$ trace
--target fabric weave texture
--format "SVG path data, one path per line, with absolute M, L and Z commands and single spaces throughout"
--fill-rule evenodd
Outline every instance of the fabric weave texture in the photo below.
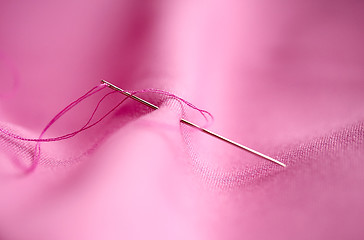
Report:
M 162 107 L 153 112 L 134 100 L 127 100 L 111 115 L 95 127 L 64 141 L 42 143 L 39 166 L 27 174 L 18 166 L 28 166 L 33 156 L 35 144 L 0 135 L 0 240 L 148 239 L 364 239 L 364 195 L 364 6 L 363 1 L 288 0 L 230 0 L 190 1 L 74 0 L 58 1 L 0 1 L 0 124 L 2 128 L 24 137 L 37 138 L 48 122 L 62 109 L 104 79 L 126 89 L 136 90 L 152 88 L 169 91 L 212 113 L 216 121 L 207 128 L 288 164 L 285 169 L 179 123 L 181 116 L 204 126 L 205 120 L 173 100 L 160 98 L 146 93 L 145 98 Z M 61 136 L 83 127 L 102 95 L 101 91 L 83 102 L 66 114 L 47 132 L 45 137 Z M 123 97 L 113 93 L 102 104 L 96 117 L 105 114 Z

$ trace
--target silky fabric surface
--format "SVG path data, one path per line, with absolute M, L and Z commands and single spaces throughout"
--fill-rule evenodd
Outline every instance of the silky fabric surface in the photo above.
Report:
M 284 168 L 178 123 L 181 116 L 202 125 L 206 124 L 203 119 L 174 101 L 151 94 L 144 97 L 161 105 L 160 110 L 150 111 L 139 103 L 128 100 L 113 114 L 94 128 L 62 142 L 42 143 L 40 163 L 33 172 L 25 174 L 21 166 L 28 167 L 34 153 L 34 144 L 0 135 L 0 239 L 8 240 L 79 239 L 364 239 L 364 199 L 364 46 L 364 6 L 362 1 L 215 0 L 207 1 L 126 1 L 106 0 L 41 1 L 0 1 L 0 113 L 1 127 L 25 137 L 37 137 L 49 121 L 65 106 L 105 79 L 125 89 L 157 88 L 170 91 L 211 112 L 216 120 L 208 128 L 287 164 Z M 46 137 L 57 136 L 71 132 L 85 124 L 102 93 L 87 100 L 68 113 L 47 132 Z M 100 116 L 121 99 L 114 94 L 101 108 Z

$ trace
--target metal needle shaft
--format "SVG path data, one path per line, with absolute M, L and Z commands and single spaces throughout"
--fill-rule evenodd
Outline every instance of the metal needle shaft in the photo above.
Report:
M 283 163 L 273 158 L 245 146 L 227 138 L 222 136 L 207 129 L 201 127 L 189 121 L 184 119 L 180 119 L 180 122 L 187 125 L 197 129 L 207 134 L 217 138 L 228 143 L 240 148 L 254 154 L 266 159 L 277 164 L 281 166 L 286 167 L 287 166 Z M 131 98 L 155 110 L 159 109 L 159 107 L 149 102 L 130 93 L 104 80 L 101 80 L 102 83 L 107 85 L 110 88 L 120 92 L 126 96 Z

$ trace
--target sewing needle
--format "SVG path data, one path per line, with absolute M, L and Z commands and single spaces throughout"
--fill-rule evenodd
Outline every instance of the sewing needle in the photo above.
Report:
M 221 140 L 237 147 L 264 158 L 281 166 L 285 167 L 287 166 L 283 163 L 275 159 L 257 151 L 245 146 L 227 138 L 222 136 L 207 129 L 199 126 L 189 121 L 184 119 L 180 119 L 180 122 L 187 125 L 197 129 L 205 133 Z M 110 88 L 117 91 L 121 92 L 122 94 L 135 100 L 147 106 L 152 109 L 156 110 L 160 108 L 159 107 L 147 101 L 128 92 L 104 80 L 101 80 L 101 83 L 105 84 Z

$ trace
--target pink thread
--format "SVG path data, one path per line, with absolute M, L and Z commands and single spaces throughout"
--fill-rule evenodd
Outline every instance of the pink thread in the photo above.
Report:
M 8 136 L 19 140 L 32 142 L 36 142 L 34 154 L 31 164 L 25 171 L 25 173 L 31 172 L 35 169 L 39 162 L 40 158 L 41 150 L 40 146 L 41 142 L 51 142 L 64 140 L 73 137 L 78 134 L 94 126 L 99 123 L 119 107 L 123 103 L 131 96 L 127 96 L 124 98 L 115 106 L 96 121 L 94 123 L 90 124 L 102 102 L 110 95 L 119 92 L 115 90 L 106 94 L 100 99 L 90 117 L 86 123 L 78 130 L 58 137 L 48 138 L 42 138 L 48 129 L 60 118 L 74 107 L 84 100 L 99 92 L 104 89 L 107 88 L 107 84 L 101 84 L 94 87 L 76 100 L 71 103 L 59 112 L 46 126 L 41 133 L 38 138 L 26 138 L 19 136 L 4 129 L 0 128 L 0 132 Z M 197 111 L 204 117 L 206 121 L 209 121 L 208 116 L 213 120 L 213 116 L 207 111 L 200 109 L 189 102 L 173 94 L 166 91 L 155 89 L 144 89 L 146 90 L 131 91 L 131 95 L 135 95 L 139 93 L 154 93 L 163 95 L 169 97 L 178 101 Z
M 208 117 L 206 116 L 207 114 L 210 118 L 212 122 L 214 119 L 212 114 L 205 110 L 203 110 L 197 107 L 196 106 L 180 97 L 176 96 L 176 95 L 166 91 L 155 89 L 143 89 L 145 90 L 133 91 L 129 92 L 133 95 L 135 95 L 139 93 L 155 93 L 167 96 L 180 102 L 185 104 L 189 107 L 197 111 L 204 117 L 206 121 L 209 121 Z

